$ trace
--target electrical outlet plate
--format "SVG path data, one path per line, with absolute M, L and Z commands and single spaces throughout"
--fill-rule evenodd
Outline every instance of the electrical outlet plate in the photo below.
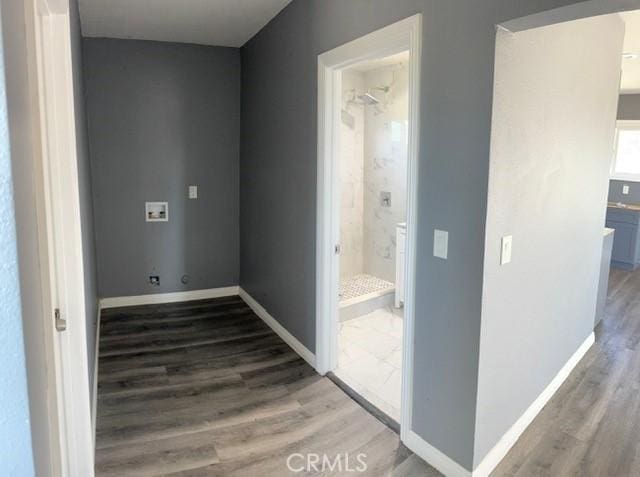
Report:
M 188 193 L 189 199 L 197 199 L 198 197 L 198 186 L 194 185 L 190 185 L 188 188 Z
M 438 258 L 447 259 L 448 255 L 448 231 L 441 230 L 435 229 L 434 234 L 433 255 Z
M 145 220 L 148 222 L 168 222 L 168 202 L 145 202 Z
M 500 264 L 503 265 L 507 264 L 511 262 L 512 246 L 512 235 L 502 237 L 501 243 L 501 255 Z
M 629 185 L 625 184 L 624 184 L 622 188 L 622 194 L 624 195 L 628 195 L 629 193 Z

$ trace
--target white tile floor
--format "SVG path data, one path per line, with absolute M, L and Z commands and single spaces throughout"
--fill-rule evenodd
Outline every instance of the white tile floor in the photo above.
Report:
M 359 394 L 381 410 L 399 422 L 400 418 L 401 384 L 402 340 L 403 325 L 402 312 L 391 307 L 384 307 L 360 317 L 340 323 L 338 367 L 334 373 Z

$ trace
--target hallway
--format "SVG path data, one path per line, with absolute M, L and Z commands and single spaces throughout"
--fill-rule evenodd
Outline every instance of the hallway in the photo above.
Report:
M 611 269 L 606 315 L 596 329 L 596 342 L 553 397 L 494 471 L 491 476 L 504 476 L 525 477 L 534 475 L 545 476 L 575 475 L 588 476 L 625 476 L 640 475 L 640 365 L 640 269 L 633 272 Z

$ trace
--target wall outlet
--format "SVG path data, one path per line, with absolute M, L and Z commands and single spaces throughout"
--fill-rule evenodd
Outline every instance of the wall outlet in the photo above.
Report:
M 629 185 L 625 184 L 624 184 L 622 188 L 622 194 L 624 195 L 628 195 L 629 193 Z
M 391 192 L 381 191 L 380 194 L 380 205 L 383 207 L 390 207 L 391 205 Z
M 511 262 L 512 248 L 512 235 L 502 237 L 501 246 L 501 253 L 500 264 L 503 265 L 507 264 Z
M 190 185 L 188 188 L 188 193 L 189 199 L 197 199 L 198 197 L 198 187 L 194 185 Z
M 433 255 L 438 258 L 447 259 L 448 255 L 448 231 L 441 230 L 435 229 L 434 234 Z
M 151 285 L 158 286 L 160 285 L 160 280 L 159 276 L 155 275 L 151 275 L 153 276 L 149 276 L 149 282 Z

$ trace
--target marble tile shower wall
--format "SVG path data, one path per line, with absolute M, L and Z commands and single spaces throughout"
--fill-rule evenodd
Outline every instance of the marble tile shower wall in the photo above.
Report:
M 408 114 L 408 73 L 406 64 L 394 64 L 362 73 L 357 71 L 347 71 L 342 74 L 343 106 L 341 121 L 341 148 L 340 167 L 341 189 L 341 279 L 364 273 L 390 281 L 395 282 L 395 225 L 406 220 L 406 185 Z M 352 101 L 354 90 L 361 94 L 370 89 L 374 96 L 380 100 L 380 104 L 364 106 Z M 385 92 L 375 88 L 390 86 L 389 92 Z
M 406 190 L 408 127 L 408 69 L 406 63 L 402 63 L 377 69 L 366 73 L 365 84 L 380 101 L 379 106 L 367 106 L 365 112 L 364 166 L 364 272 L 395 283 L 396 225 L 406 221 Z M 374 88 L 391 86 L 387 93 Z
M 348 71 L 343 74 L 342 82 L 343 92 L 343 105 L 341 127 L 341 147 L 340 167 L 341 189 L 341 228 L 340 232 L 341 238 L 340 275 L 342 279 L 362 274 L 364 270 L 363 260 L 364 240 L 364 144 L 364 107 L 348 101 L 353 95 L 353 91 L 362 91 L 364 87 L 364 77 L 361 73 Z

